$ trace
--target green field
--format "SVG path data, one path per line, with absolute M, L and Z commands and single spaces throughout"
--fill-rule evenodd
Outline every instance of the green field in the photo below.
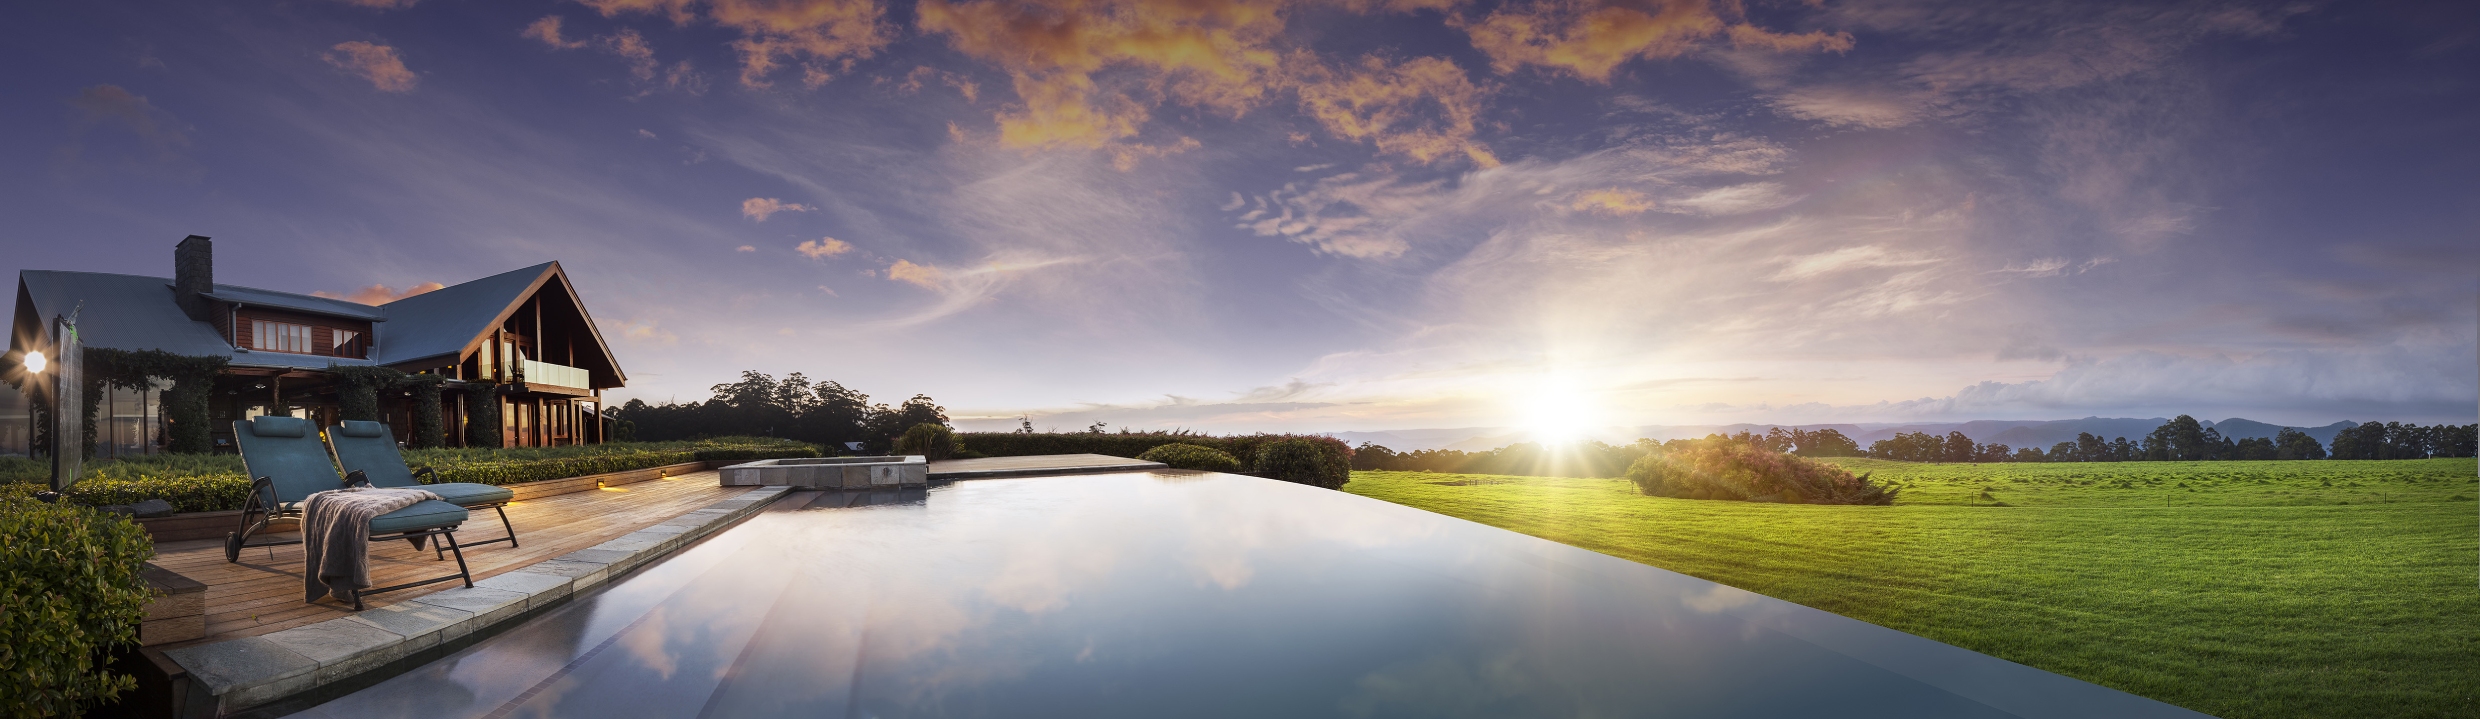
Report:
M 1906 487 L 1895 507 L 1805 506 L 1642 497 L 1626 480 L 1479 476 L 1414 472 L 1355 472 L 1345 491 L 1481 522 L 1736 586 L 2225 717 L 2480 717 L 2480 503 L 2474 460 L 2075 464 L 1918 464 L 1870 460 L 1836 461 Z

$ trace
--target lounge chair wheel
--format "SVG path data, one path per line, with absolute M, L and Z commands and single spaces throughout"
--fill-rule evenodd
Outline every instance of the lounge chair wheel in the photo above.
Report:
M 242 548 L 243 539 L 240 533 L 228 533 L 224 547 L 228 563 L 237 562 L 239 552 Z

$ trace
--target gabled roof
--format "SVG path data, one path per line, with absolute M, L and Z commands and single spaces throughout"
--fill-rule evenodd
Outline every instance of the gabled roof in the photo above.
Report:
M 459 355 L 504 320 L 556 267 L 555 261 L 462 283 L 395 301 L 375 308 L 390 319 L 377 333 L 374 360 L 381 364 L 396 364 L 440 356 Z
M 554 278 L 570 303 L 585 312 L 556 262 L 549 262 L 439 289 L 379 306 L 219 283 L 207 296 L 223 302 L 372 321 L 373 358 L 365 359 L 254 351 L 231 347 L 210 322 L 191 320 L 180 308 L 167 278 L 103 273 L 30 270 L 21 272 L 20 325 L 31 319 L 38 327 L 81 306 L 79 322 L 85 346 L 134 350 L 157 349 L 184 355 L 223 355 L 241 366 L 317 369 L 332 365 L 396 365 L 436 358 L 458 358 L 506 320 L 526 300 Z M 610 350 L 588 317 L 586 323 L 597 350 L 609 359 Z M 615 379 L 626 381 L 614 361 L 611 367 Z M 12 336 L 12 344 L 26 339 Z

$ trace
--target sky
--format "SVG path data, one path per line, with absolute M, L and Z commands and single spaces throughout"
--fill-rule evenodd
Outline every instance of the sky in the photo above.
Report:
M 15 3 L 0 12 L 0 268 L 170 274 L 172 245 L 188 233 L 215 237 L 220 282 L 377 301 L 555 259 L 565 266 L 630 378 L 614 399 L 697 400 L 744 369 L 833 380 L 887 402 L 928 393 L 966 428 L 1178 427 L 1210 431 L 1336 431 L 1426 427 L 1922 421 L 2180 415 L 2319 426 L 2339 419 L 2474 422 L 2480 380 L 2480 11 L 2467 3 L 2096 2 L 1887 0 L 1587 2 L 1326 1 L 281 0 L 238 3 Z

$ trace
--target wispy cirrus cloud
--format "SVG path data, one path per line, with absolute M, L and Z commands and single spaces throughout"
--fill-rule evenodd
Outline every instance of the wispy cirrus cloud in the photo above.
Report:
M 367 305 L 380 305 L 444 288 L 445 284 L 437 282 L 422 282 L 408 285 L 400 289 L 383 284 L 374 284 L 344 293 L 332 293 L 324 291 L 313 291 L 313 296 L 344 300 Z

